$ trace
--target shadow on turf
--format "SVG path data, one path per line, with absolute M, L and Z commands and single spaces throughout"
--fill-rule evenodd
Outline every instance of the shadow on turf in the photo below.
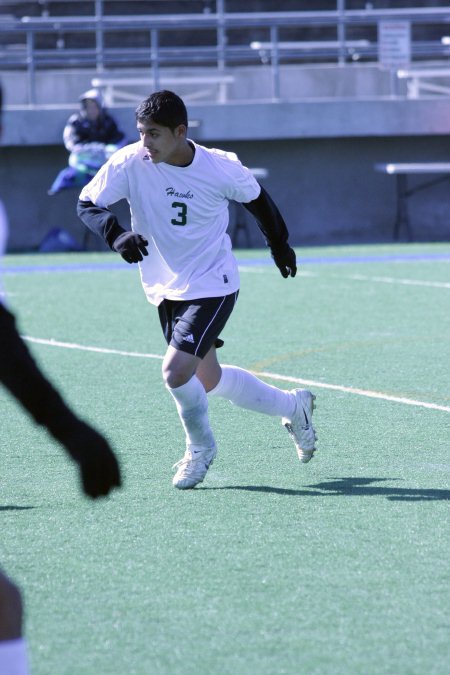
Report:
M 393 501 L 450 500 L 450 490 L 438 489 L 403 488 L 401 487 L 385 487 L 371 484 L 378 483 L 397 481 L 402 479 L 384 478 L 380 478 L 342 477 L 307 486 L 306 487 L 322 490 L 334 495 L 355 496 L 384 496 Z
M 402 479 L 384 478 L 341 477 L 343 478 L 335 478 L 315 484 L 305 486 L 306 489 L 298 490 L 280 488 L 268 486 L 253 486 L 249 485 L 241 486 L 206 487 L 201 489 L 214 490 L 240 490 L 279 494 L 290 496 L 323 496 L 327 494 L 334 496 L 383 496 L 392 501 L 423 501 L 450 500 L 450 490 L 436 489 L 420 489 L 396 487 L 385 487 L 371 484 L 377 483 L 397 481 Z
M 10 505 L 6 505 L 4 506 L 0 506 L 0 511 L 16 511 L 33 509 L 36 507 L 32 506 L 24 506 Z

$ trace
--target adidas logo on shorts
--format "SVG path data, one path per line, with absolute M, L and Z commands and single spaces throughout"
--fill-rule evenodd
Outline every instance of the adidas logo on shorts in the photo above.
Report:
M 190 334 L 188 335 L 183 337 L 183 341 L 187 341 L 188 342 L 193 343 L 195 342 L 194 338 L 192 334 Z

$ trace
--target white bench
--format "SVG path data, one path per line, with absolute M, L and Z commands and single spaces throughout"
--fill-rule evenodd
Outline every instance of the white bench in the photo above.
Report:
M 375 164 L 375 171 L 396 176 L 396 217 L 393 229 L 393 238 L 398 241 L 401 226 L 403 226 L 406 230 L 409 240 L 413 238 L 409 219 L 408 206 L 408 198 L 419 191 L 450 179 L 450 163 L 444 162 L 416 162 L 412 163 L 383 163 Z M 407 175 L 426 175 L 439 174 L 439 177 L 419 183 L 413 187 L 408 188 L 407 179 Z
M 370 47 L 371 42 L 362 38 L 361 40 L 353 40 L 339 41 L 335 40 L 305 41 L 289 41 L 269 42 L 253 41 L 249 44 L 251 49 L 259 52 L 262 61 L 267 60 L 267 55 L 276 50 L 281 53 L 284 52 L 292 52 L 327 51 L 338 52 L 342 47 L 349 52 L 356 53 Z
M 450 94 L 450 68 L 412 68 L 410 69 L 399 69 L 397 72 L 397 78 L 402 79 L 407 81 L 407 97 L 411 99 L 416 99 L 424 92 L 449 96 Z M 428 82 L 425 80 L 430 79 L 439 79 L 443 78 L 448 81 L 447 85 L 443 84 L 437 84 L 433 82 Z
M 147 77 L 96 77 L 91 80 L 92 87 L 100 89 L 104 97 L 106 105 L 110 106 L 118 102 L 125 102 L 138 103 L 144 98 L 143 94 L 128 89 L 146 88 L 148 94 L 158 89 L 182 86 L 195 87 L 195 90 L 182 96 L 185 101 L 194 100 L 214 93 L 214 98 L 222 104 L 228 100 L 228 86 L 234 82 L 234 76 L 218 74 L 217 75 L 175 76 L 161 74 L 157 79 L 151 76 Z

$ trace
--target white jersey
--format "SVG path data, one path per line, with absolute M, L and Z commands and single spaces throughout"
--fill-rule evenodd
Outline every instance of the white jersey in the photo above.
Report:
M 229 220 L 228 200 L 246 203 L 257 198 L 261 189 L 250 170 L 243 166 L 235 154 L 215 149 L 209 149 L 189 141 L 196 148 L 192 163 L 185 167 L 152 162 L 140 141 L 116 152 L 82 191 L 79 198 L 83 201 L 90 201 L 101 207 L 107 207 L 125 198 L 130 205 L 132 229 L 149 240 L 148 254 L 139 265 L 142 283 L 148 300 L 157 306 L 163 299 L 182 300 L 228 295 L 239 289 L 239 275 L 236 261 L 231 250 L 231 241 L 226 232 Z

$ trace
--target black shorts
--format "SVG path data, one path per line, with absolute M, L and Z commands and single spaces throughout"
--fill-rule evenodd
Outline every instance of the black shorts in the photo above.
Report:
M 163 300 L 158 307 L 159 318 L 167 343 L 176 349 L 199 357 L 204 358 L 212 346 L 221 347 L 224 341 L 217 339 L 223 329 L 235 305 L 238 295 L 238 291 L 229 295 L 215 298 L 205 298 L 183 301 Z

